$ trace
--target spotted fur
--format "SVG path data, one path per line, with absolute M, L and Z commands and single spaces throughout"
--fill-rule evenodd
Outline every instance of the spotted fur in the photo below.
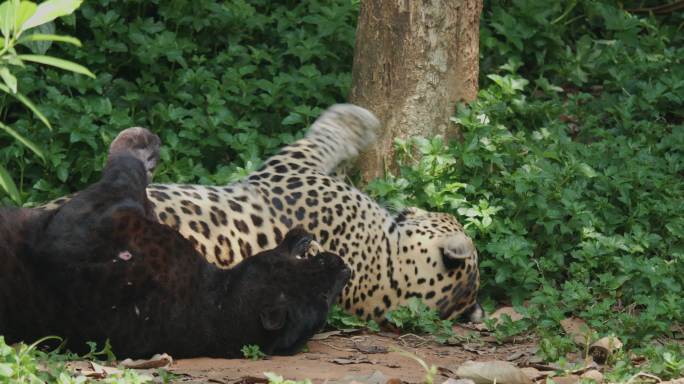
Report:
M 454 216 L 444 213 L 431 213 L 416 209 L 409 209 L 396 215 L 386 210 L 364 193 L 330 175 L 341 161 L 352 158 L 373 141 L 380 124 L 373 114 L 363 108 L 344 104 L 330 107 L 314 123 L 305 137 L 287 146 L 266 161 L 263 166 L 242 181 L 223 186 L 167 184 L 152 184 L 147 190 L 159 220 L 179 231 L 211 262 L 225 268 L 232 267 L 241 260 L 278 244 L 290 227 L 301 225 L 312 233 L 323 249 L 339 254 L 353 270 L 352 278 L 343 291 L 340 301 L 345 309 L 363 318 L 383 321 L 385 314 L 413 297 L 421 298 L 444 317 L 455 317 L 466 312 L 476 321 L 482 313 L 476 299 L 479 286 L 478 255 L 473 243 Z

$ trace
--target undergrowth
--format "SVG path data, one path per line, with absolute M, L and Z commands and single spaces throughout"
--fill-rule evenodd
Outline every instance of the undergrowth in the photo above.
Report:
M 102 0 L 85 2 L 76 14 L 57 20 L 56 33 L 73 35 L 82 42 L 83 47 L 51 46 L 50 53 L 59 57 L 70 57 L 92 70 L 98 78 L 93 79 L 46 68 L 25 68 L 15 73 L 22 90 L 54 125 L 54 132 L 43 129 L 39 120 L 23 109 L 17 101 L 0 93 L 0 119 L 39 146 L 46 158 L 45 164 L 32 157 L 28 150 L 5 135 L 0 135 L 0 160 L 19 187 L 19 197 L 25 203 L 38 203 L 81 189 L 97 180 L 104 163 L 108 144 L 120 130 L 132 126 L 145 126 L 159 134 L 164 145 L 155 179 L 160 182 L 228 183 L 255 169 L 263 159 L 285 144 L 291 142 L 326 107 L 345 98 L 350 87 L 355 24 L 358 5 L 348 0 L 299 2 L 262 0 L 219 2 L 212 0 L 158 0 L 127 2 Z
M 489 4 L 482 19 L 482 84 L 476 102 L 459 107 L 453 120 L 459 127 L 464 140 L 446 143 L 440 138 L 419 138 L 396 142 L 401 161 L 400 173 L 372 183 L 368 188 L 373 195 L 396 206 L 411 204 L 458 215 L 481 251 L 482 297 L 490 311 L 496 302 L 511 302 L 528 318 L 522 326 L 509 321 L 497 330 L 503 336 L 535 328 L 550 347 L 544 358 L 551 361 L 576 348 L 555 337 L 560 333 L 559 321 L 571 315 L 579 316 L 600 334 L 617 333 L 630 350 L 650 356 L 651 367 L 668 366 L 664 356 L 670 356 L 670 368 L 682 360 L 681 350 L 668 341 L 679 335 L 684 314 L 684 199 L 684 110 L 684 36 L 681 32 L 684 17 L 681 13 L 658 18 L 628 13 L 606 2 L 574 1 L 566 8 L 532 0 Z M 664 376 L 676 376 L 675 369 L 662 369 Z M 624 375 L 636 369 L 625 364 Z
M 107 345 L 99 352 L 94 344 L 90 344 L 90 353 L 84 356 L 79 356 L 59 349 L 49 352 L 43 351 L 37 347 L 48 338 L 41 339 L 30 345 L 19 343 L 11 346 L 6 344 L 4 337 L 0 335 L 0 383 L 6 383 L 19 384 L 23 383 L 38 384 L 46 383 L 69 384 L 95 383 L 110 384 L 140 384 L 154 381 L 152 376 L 125 369 L 120 373 L 110 374 L 105 378 L 99 380 L 76 374 L 74 370 L 67 367 L 67 362 L 77 360 L 87 359 L 96 360 L 100 355 L 112 359 L 111 351 Z M 161 382 L 168 382 L 161 373 Z

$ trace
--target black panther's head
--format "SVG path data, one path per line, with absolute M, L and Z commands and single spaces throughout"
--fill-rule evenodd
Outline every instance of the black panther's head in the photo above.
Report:
M 258 344 L 266 354 L 291 354 L 297 352 L 309 338 L 324 326 L 328 314 L 345 284 L 349 280 L 351 272 L 340 256 L 327 252 L 321 252 L 309 256 L 312 239 L 311 235 L 299 227 L 289 231 L 279 246 L 246 259 L 229 272 L 233 277 L 227 287 L 226 305 L 232 304 L 232 316 L 244 325 L 243 334 L 244 338 L 254 344 Z

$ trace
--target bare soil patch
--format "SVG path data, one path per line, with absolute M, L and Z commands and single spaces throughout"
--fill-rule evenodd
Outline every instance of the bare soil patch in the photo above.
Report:
M 263 372 L 274 372 L 288 379 L 310 379 L 315 383 L 348 383 L 352 381 L 373 382 L 372 376 L 381 374 L 386 380 L 395 378 L 407 383 L 418 383 L 424 380 L 425 372 L 415 360 L 396 352 L 399 348 L 439 368 L 435 382 L 441 382 L 451 377 L 458 366 L 468 360 L 478 361 L 497 360 L 509 361 L 514 364 L 525 365 L 533 358 L 535 347 L 534 340 L 523 338 L 499 344 L 486 337 L 467 339 L 456 345 L 440 345 L 429 337 L 414 335 L 397 335 L 383 332 L 378 334 L 366 333 L 328 335 L 322 339 L 312 340 L 308 343 L 308 351 L 292 356 L 273 356 L 263 360 L 253 361 L 245 359 L 211 359 L 207 358 L 185 359 L 176 361 L 170 369 L 173 373 L 180 375 L 178 382 L 193 383 L 217 383 L 258 382 L 257 378 L 264 378 Z M 456 326 L 456 330 L 463 334 L 469 331 Z

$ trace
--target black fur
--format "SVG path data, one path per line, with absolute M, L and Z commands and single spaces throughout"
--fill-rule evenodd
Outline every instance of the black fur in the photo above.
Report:
M 307 249 L 311 236 L 300 228 L 292 229 L 278 247 L 246 259 L 233 269 L 223 270 L 207 263 L 189 242 L 172 229 L 152 220 L 145 213 L 147 175 L 142 162 L 126 154 L 110 158 L 100 181 L 79 194 L 58 210 L 46 212 L 23 209 L 0 209 L 0 332 L 11 342 L 22 340 L 29 342 L 47 335 L 58 335 L 67 338 L 69 349 L 78 352 L 84 351 L 86 340 L 101 343 L 109 339 L 117 355 L 138 357 L 166 351 L 176 357 L 208 356 L 223 357 L 239 356 L 241 347 L 246 344 L 257 344 L 268 354 L 294 354 L 324 323 L 330 307 L 349 278 L 350 272 L 340 257 L 326 252 L 309 258 L 295 258 Z

